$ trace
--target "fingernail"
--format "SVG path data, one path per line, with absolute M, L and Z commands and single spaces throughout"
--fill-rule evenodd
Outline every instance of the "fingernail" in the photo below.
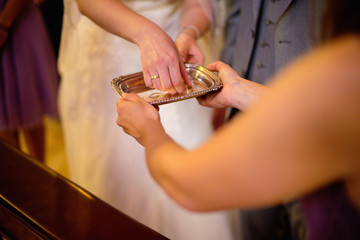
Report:
M 172 94 L 176 94 L 177 92 L 175 88 L 173 88 L 169 90 L 169 93 Z

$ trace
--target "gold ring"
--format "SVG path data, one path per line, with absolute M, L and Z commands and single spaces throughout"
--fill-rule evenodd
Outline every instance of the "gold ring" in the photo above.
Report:
M 157 78 L 161 78 L 160 77 L 159 75 L 155 75 L 151 76 L 151 78 L 152 80 Z

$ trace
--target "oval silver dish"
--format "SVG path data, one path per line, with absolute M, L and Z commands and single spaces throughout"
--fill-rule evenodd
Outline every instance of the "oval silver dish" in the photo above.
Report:
M 146 101 L 153 105 L 159 105 L 183 100 L 195 97 L 198 97 L 212 91 L 215 91 L 221 88 L 223 84 L 220 78 L 213 72 L 197 64 L 192 64 L 186 63 L 185 65 L 186 69 L 189 79 L 193 82 L 193 86 L 188 88 L 186 92 L 182 93 L 171 94 L 166 91 L 162 91 L 154 88 L 149 88 L 145 85 L 142 72 L 139 72 L 114 78 L 111 82 L 111 84 L 116 93 L 121 96 L 125 93 L 136 93 Z

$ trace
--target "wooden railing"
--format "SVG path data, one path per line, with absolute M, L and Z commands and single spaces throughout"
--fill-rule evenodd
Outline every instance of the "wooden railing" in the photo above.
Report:
M 126 240 L 148 239 L 153 240 L 163 240 L 167 238 L 138 222 L 114 208 L 90 193 L 49 168 L 16 149 L 0 139 L 0 239 L 17 239 L 21 240 L 36 239 L 103 240 L 113 239 Z

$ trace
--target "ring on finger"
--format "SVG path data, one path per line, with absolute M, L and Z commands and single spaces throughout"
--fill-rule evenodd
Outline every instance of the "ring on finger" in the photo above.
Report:
M 158 75 L 152 75 L 151 77 L 152 81 L 154 79 L 160 78 L 160 76 Z

